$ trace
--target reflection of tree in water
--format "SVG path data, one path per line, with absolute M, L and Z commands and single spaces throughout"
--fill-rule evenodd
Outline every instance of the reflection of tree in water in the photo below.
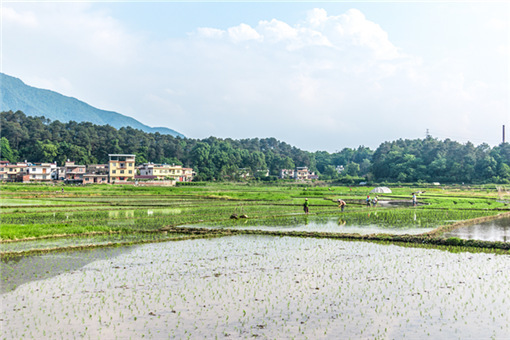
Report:
M 506 217 L 472 225 L 464 226 L 451 231 L 444 234 L 445 237 L 458 237 L 462 239 L 471 239 L 487 241 L 491 241 L 510 242 L 510 218 Z
M 0 271 L 2 274 L 2 280 L 0 280 L 0 294 L 14 290 L 19 286 L 26 283 L 38 280 L 44 280 L 70 271 L 77 270 L 95 261 L 112 258 L 131 251 L 134 248 L 130 246 L 122 247 L 85 249 L 87 250 L 67 251 L 55 252 L 44 254 L 17 256 L 2 257 L 0 264 Z

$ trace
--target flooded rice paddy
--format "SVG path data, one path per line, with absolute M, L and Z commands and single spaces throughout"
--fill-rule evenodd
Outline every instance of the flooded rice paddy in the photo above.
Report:
M 26 277 L 7 283 L 2 279 L 0 322 L 3 338 L 110 338 L 246 338 L 251 337 L 274 338 L 446 338 L 453 339 L 476 338 L 506 338 L 510 332 L 509 292 L 510 288 L 510 258 L 506 255 L 462 253 L 451 253 L 435 249 L 420 249 L 370 243 L 323 239 L 240 235 L 228 237 L 167 242 L 116 248 L 110 251 L 96 249 L 74 254 L 81 261 L 72 262 L 73 252 L 6 258 L 2 261 L 2 272 L 15 276 L 23 272 Z
M 41 239 L 31 240 L 20 242 L 14 242 L 0 243 L 0 254 L 5 253 L 17 253 L 33 251 L 45 251 L 57 249 L 70 248 L 91 247 L 136 243 L 157 242 L 172 239 L 187 237 L 187 234 L 165 233 L 136 233 L 132 234 L 103 234 L 87 236 L 73 237 L 64 237 Z
M 230 228 L 252 230 L 277 231 L 290 231 L 323 232 L 343 234 L 358 234 L 363 235 L 384 233 L 385 234 L 408 234 L 413 235 L 425 233 L 436 229 L 428 226 L 423 227 L 416 223 L 410 220 L 408 226 L 378 223 L 367 219 L 365 223 L 360 223 L 359 219 L 353 220 L 348 217 L 343 216 L 311 217 L 301 215 L 294 217 L 289 217 L 274 219 L 264 219 L 253 221 L 254 220 L 242 219 L 228 222 L 210 223 L 204 223 L 193 225 L 191 227 L 216 228 Z
M 471 225 L 456 229 L 450 232 L 444 234 L 445 237 L 457 237 L 463 239 L 471 239 L 489 241 L 493 241 L 510 242 L 510 218 L 502 218 L 491 221 L 478 224 Z

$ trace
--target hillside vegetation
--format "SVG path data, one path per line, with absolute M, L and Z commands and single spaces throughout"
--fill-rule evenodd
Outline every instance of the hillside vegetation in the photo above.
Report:
M 98 109 L 84 102 L 72 97 L 65 96 L 56 92 L 29 86 L 19 79 L 0 73 L 0 88 L 2 95 L 0 98 L 0 105 L 3 110 L 22 111 L 29 116 L 43 116 L 49 119 L 64 122 L 74 121 L 79 122 L 89 121 L 95 124 L 104 125 L 108 124 L 116 128 L 128 126 L 147 132 L 154 133 L 158 132 L 162 134 L 167 134 L 184 137 L 183 135 L 171 129 L 160 127 L 150 127 L 141 123 L 132 117 L 126 116 L 116 112 Z
M 504 143 L 491 148 L 487 143 L 475 146 L 471 143 L 462 144 L 448 139 L 443 141 L 432 138 L 384 142 L 374 151 L 362 146 L 356 149 L 344 148 L 339 152 L 331 153 L 324 151 L 310 152 L 299 149 L 274 138 L 256 138 L 237 140 L 211 137 L 204 139 L 192 139 L 147 132 L 129 127 L 117 129 L 109 125 L 97 125 L 87 122 L 73 122 L 63 123 L 39 117 L 29 117 L 20 111 L 14 112 L 1 112 L 2 139 L 1 146 L 1 159 L 11 161 L 52 162 L 56 161 L 60 164 L 69 159 L 81 164 L 106 163 L 110 153 L 136 154 L 137 164 L 148 162 L 185 165 L 197 171 L 196 180 L 240 180 L 240 169 L 247 169 L 256 174 L 256 170 L 268 169 L 271 175 L 260 179 L 273 180 L 279 174 L 279 170 L 305 166 L 318 173 L 321 180 L 333 180 L 348 184 L 356 183 L 361 180 L 372 182 L 428 183 L 432 182 L 451 183 L 510 183 L 510 144 Z M 338 174 L 336 166 L 344 166 L 344 171 Z

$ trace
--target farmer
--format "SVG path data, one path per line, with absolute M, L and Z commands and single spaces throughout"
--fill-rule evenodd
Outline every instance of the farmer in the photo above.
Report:
M 376 196 L 372 201 L 373 208 L 374 206 L 375 208 L 378 202 L 378 197 Z
M 416 206 L 417 205 L 417 201 L 416 194 L 414 193 L 412 193 L 412 200 L 413 206 Z
M 367 195 L 366 202 L 367 207 L 370 207 L 371 206 L 370 197 L 371 196 Z
M 308 214 L 309 212 L 309 203 L 307 198 L 305 198 L 305 201 L 303 205 L 304 210 L 305 214 Z
M 338 199 L 338 204 L 340 205 L 338 205 L 341 209 L 342 213 L 343 212 L 346 205 L 346 202 L 340 199 Z

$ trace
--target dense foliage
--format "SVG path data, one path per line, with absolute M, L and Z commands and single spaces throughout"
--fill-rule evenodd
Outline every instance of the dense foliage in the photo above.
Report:
M 356 149 L 344 148 L 339 152 L 329 153 L 324 151 L 308 152 L 272 138 L 255 138 L 238 140 L 210 137 L 202 140 L 175 137 L 158 133 L 148 133 L 129 127 L 116 129 L 108 125 L 97 125 L 87 122 L 67 122 L 51 121 L 42 117 L 30 117 L 19 111 L 15 112 L 1 112 L 1 158 L 12 162 L 26 160 L 34 162 L 51 162 L 56 161 L 60 164 L 69 159 L 81 164 L 106 163 L 110 153 L 135 154 L 138 164 L 147 162 L 177 164 L 192 167 L 198 172 L 197 180 L 239 180 L 246 170 L 256 177 L 266 173 L 256 171 L 267 169 L 271 172 L 269 179 L 275 179 L 280 170 L 304 166 L 319 173 L 321 179 L 341 180 L 349 184 L 363 176 L 372 181 L 406 182 L 477 183 L 489 182 L 498 183 L 510 183 L 510 144 L 504 143 L 492 148 L 485 143 L 475 147 L 472 143 L 461 144 L 447 139 L 443 141 L 432 138 L 384 142 L 374 151 L 362 146 Z M 344 166 L 344 170 L 340 175 L 335 167 Z
M 56 161 L 60 164 L 69 159 L 81 164 L 108 163 L 108 154 L 135 154 L 137 163 L 154 162 L 154 163 L 181 164 L 188 167 L 193 167 L 198 173 L 197 180 L 237 179 L 244 173 L 238 169 L 246 169 L 253 174 L 257 174 L 257 170 L 269 169 L 272 176 L 277 176 L 279 169 L 305 166 L 315 169 L 314 155 L 273 138 L 236 140 L 211 137 L 202 140 L 188 139 L 155 133 L 148 133 L 128 127 L 116 129 L 108 125 L 97 125 L 87 122 L 78 123 L 73 121 L 66 123 L 51 121 L 42 117 L 30 117 L 19 111 L 15 112 L 1 112 L 2 140 L 2 158 L 11 161 L 51 162 Z
M 470 142 L 463 144 L 447 139 L 442 141 L 429 137 L 422 140 L 399 140 L 391 142 L 386 142 L 380 145 L 373 155 L 371 173 L 378 180 L 383 180 L 405 182 L 428 182 L 481 183 L 485 182 L 500 183 L 509 183 L 510 175 L 510 144 L 503 143 L 493 148 L 486 144 L 482 144 L 476 147 Z

